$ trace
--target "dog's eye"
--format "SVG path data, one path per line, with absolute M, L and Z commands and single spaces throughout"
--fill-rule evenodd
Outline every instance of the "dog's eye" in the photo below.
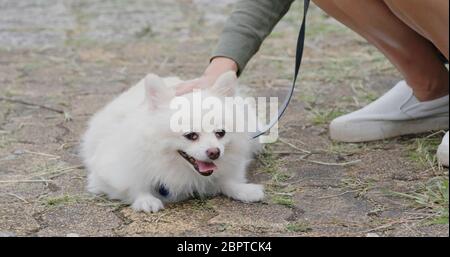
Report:
M 219 130 L 215 132 L 216 137 L 219 138 L 223 138 L 224 137 L 226 133 L 225 130 L 221 129 L 223 130 Z
M 184 133 L 184 137 L 188 139 L 189 140 L 194 141 L 198 139 L 199 137 L 199 135 L 197 133 L 193 132 L 185 134 Z

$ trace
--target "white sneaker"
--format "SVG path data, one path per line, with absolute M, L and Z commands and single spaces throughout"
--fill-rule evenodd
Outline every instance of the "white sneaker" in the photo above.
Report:
M 439 163 L 443 166 L 448 167 L 449 165 L 449 132 L 447 132 L 444 137 L 442 142 L 438 148 L 437 153 L 437 158 Z
M 449 125 L 449 97 L 448 95 L 432 101 L 420 102 L 414 95 L 412 90 L 405 81 L 401 81 L 397 85 L 384 95 L 369 105 L 357 111 L 337 118 L 330 123 L 330 135 L 333 140 L 347 142 L 361 142 L 385 139 L 402 135 L 422 133 L 433 130 L 438 130 L 447 129 Z

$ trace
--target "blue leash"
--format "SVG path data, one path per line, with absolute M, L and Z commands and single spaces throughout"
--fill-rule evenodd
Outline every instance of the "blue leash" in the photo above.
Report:
M 252 140 L 266 133 L 279 121 L 286 110 L 294 93 L 297 79 L 299 73 L 302 60 L 304 47 L 306 27 L 306 19 L 307 13 L 309 8 L 310 0 L 304 0 L 304 12 L 303 19 L 300 30 L 297 42 L 296 58 L 295 63 L 295 71 L 292 85 L 290 91 L 284 101 L 283 105 L 279 108 L 277 117 L 271 120 L 269 124 L 262 129 L 256 132 L 252 137 Z

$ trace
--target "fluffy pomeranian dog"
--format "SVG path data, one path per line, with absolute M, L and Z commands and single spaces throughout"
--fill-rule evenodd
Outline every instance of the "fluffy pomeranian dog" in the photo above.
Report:
M 135 211 L 156 212 L 164 207 L 164 203 L 181 201 L 193 196 L 210 196 L 221 194 L 243 202 L 257 202 L 264 198 L 263 186 L 246 182 L 246 169 L 260 145 L 255 140 L 251 141 L 248 133 L 229 131 L 228 118 L 224 117 L 224 126 L 208 131 L 196 130 L 174 132 L 169 123 L 175 111 L 169 104 L 175 97 L 174 86 L 181 82 L 178 78 L 163 78 L 150 74 L 133 87 L 122 94 L 93 116 L 81 142 L 81 154 L 88 173 L 88 191 L 97 194 L 105 194 L 112 199 L 117 199 L 129 204 Z M 236 75 L 230 72 L 221 76 L 211 88 L 202 90 L 202 97 L 214 96 L 222 101 L 228 96 L 233 96 L 237 81 Z M 195 99 L 192 93 L 181 97 L 192 103 Z M 203 118 L 192 115 L 192 119 Z

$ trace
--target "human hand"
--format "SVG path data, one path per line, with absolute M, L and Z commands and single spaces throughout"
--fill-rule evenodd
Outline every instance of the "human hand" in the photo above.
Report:
M 229 58 L 223 57 L 215 57 L 211 62 L 201 77 L 181 83 L 176 86 L 176 96 L 184 95 L 191 92 L 195 89 L 200 89 L 207 88 L 213 86 L 217 79 L 223 74 L 230 71 L 233 71 L 237 73 L 238 69 L 237 63 L 233 60 Z

